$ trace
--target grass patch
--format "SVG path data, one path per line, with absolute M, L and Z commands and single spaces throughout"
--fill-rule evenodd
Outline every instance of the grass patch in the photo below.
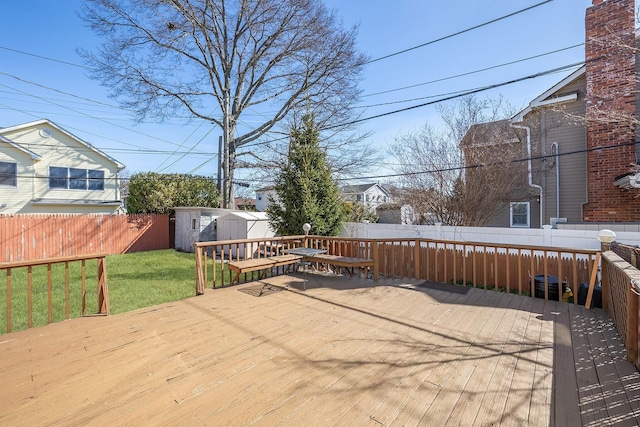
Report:
M 161 250 L 108 256 L 106 260 L 110 307 L 111 314 L 116 314 L 195 296 L 195 254 L 178 252 L 174 250 Z M 11 326 L 13 332 L 28 328 L 28 285 L 27 268 L 19 268 L 11 270 Z M 48 298 L 48 272 L 46 266 L 33 267 L 32 273 L 33 327 L 46 325 L 48 320 L 47 302 Z M 51 273 L 52 281 L 52 322 L 65 320 L 66 310 L 65 268 L 64 264 L 52 265 Z M 69 317 L 73 318 L 82 316 L 81 262 L 70 262 L 69 267 Z M 85 273 L 86 277 L 86 314 L 97 313 L 97 260 L 86 261 Z M 6 333 L 6 292 L 0 292 L 0 333 Z

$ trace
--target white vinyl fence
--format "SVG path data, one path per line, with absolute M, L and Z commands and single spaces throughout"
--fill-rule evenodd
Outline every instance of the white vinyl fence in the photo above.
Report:
M 461 227 L 437 225 L 409 225 L 366 223 L 345 223 L 340 237 L 375 239 L 406 238 L 415 238 L 503 244 L 540 246 L 577 249 L 600 249 L 600 243 L 597 238 L 598 231 L 605 228 L 612 229 L 616 234 L 616 242 L 632 245 L 640 245 L 640 231 L 622 231 L 621 229 L 633 230 L 639 226 L 618 226 L 591 224 L 583 225 L 583 230 L 567 229 L 552 229 L 550 225 L 545 225 L 543 229 L 521 228 L 467 227 Z

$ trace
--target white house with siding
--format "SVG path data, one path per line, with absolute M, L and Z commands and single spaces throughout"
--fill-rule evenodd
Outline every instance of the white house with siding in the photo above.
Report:
M 376 183 L 369 183 L 367 184 L 353 185 L 343 186 L 340 190 L 347 201 L 357 202 L 369 207 L 374 211 L 380 205 L 392 202 L 391 196 L 387 190 L 382 186 Z
M 260 212 L 265 212 L 269 202 L 271 200 L 278 202 L 278 197 L 274 186 L 267 186 L 256 190 L 256 210 Z
M 0 214 L 23 213 L 116 213 L 121 209 L 119 172 L 126 166 L 47 119 L 43 119 L 23 124 L 0 129 Z

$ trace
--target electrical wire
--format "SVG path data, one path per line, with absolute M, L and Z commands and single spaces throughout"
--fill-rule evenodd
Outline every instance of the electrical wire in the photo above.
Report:
M 408 48 L 389 54 L 364 62 L 364 65 L 390 58 L 407 52 L 433 44 L 474 30 L 500 21 L 525 12 L 554 1 L 555 0 L 546 0 L 539 3 L 497 18 L 485 22 L 468 28 L 427 42 Z
M 328 130 L 342 127 L 395 114 L 455 99 L 489 90 L 548 75 L 585 65 L 583 61 L 570 64 L 566 65 L 514 79 L 482 87 L 467 90 L 451 95 L 431 101 L 391 111 L 350 121 L 334 125 L 328 126 L 321 130 Z M 288 136 L 271 139 L 267 141 L 259 141 L 242 145 L 243 148 L 258 146 L 279 141 L 286 140 Z
M 83 65 L 73 63 L 52 58 L 23 51 L 3 46 L 0 46 L 0 50 L 1 49 L 33 57 L 63 64 L 71 66 L 86 69 L 90 68 Z
M 336 181 L 353 181 L 372 180 L 384 178 L 397 178 L 407 176 L 411 176 L 464 170 L 471 169 L 478 169 L 486 167 L 520 163 L 538 160 L 552 159 L 558 156 L 570 156 L 592 152 L 609 150 L 634 145 L 640 145 L 640 141 L 635 141 L 619 144 L 613 144 L 558 153 L 526 157 L 515 159 L 498 161 L 491 163 L 487 163 L 426 170 L 391 174 L 385 174 L 351 178 L 337 178 Z M 47 179 L 51 176 L 13 175 L 22 179 Z M 250 179 L 242 179 L 244 181 L 263 184 L 264 180 Z M 197 176 L 202 179 L 213 179 L 213 177 Z M 213 161 L 210 159 L 194 169 L 195 170 L 208 162 Z M 192 172 L 176 174 L 180 175 L 190 175 Z M 118 178 L 123 180 L 127 180 L 131 178 Z M 166 179 L 172 179 L 168 176 Z M 176 175 L 174 174 L 165 174 L 168 175 Z
M 413 88 L 427 85 L 444 81 L 451 80 L 456 78 L 463 77 L 499 68 L 539 58 L 561 52 L 583 46 L 586 43 L 580 43 L 567 47 L 520 59 L 492 66 L 455 75 L 441 78 L 429 81 L 393 89 L 363 95 L 362 98 L 380 95 Z

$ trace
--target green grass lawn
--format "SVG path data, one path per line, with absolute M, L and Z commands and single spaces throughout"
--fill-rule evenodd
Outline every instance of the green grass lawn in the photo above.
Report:
M 108 256 L 106 260 L 108 285 L 111 315 L 195 296 L 195 254 L 178 252 L 174 250 L 161 250 Z M 11 320 L 12 332 L 26 329 L 28 325 L 27 305 L 27 268 L 18 268 L 11 271 Z M 33 267 L 32 293 L 33 297 L 33 327 L 47 325 L 47 267 Z M 53 305 L 52 314 L 53 322 L 65 320 L 65 273 L 64 264 L 53 265 L 52 272 Z M 82 316 L 81 297 L 81 262 L 71 262 L 69 266 L 69 285 L 70 318 Z M 86 313 L 92 314 L 97 312 L 97 260 L 86 261 Z M 0 292 L 0 334 L 6 332 L 6 292 Z M 209 259 L 209 275 L 211 270 Z M 5 281 L 4 276 L 0 280 Z

